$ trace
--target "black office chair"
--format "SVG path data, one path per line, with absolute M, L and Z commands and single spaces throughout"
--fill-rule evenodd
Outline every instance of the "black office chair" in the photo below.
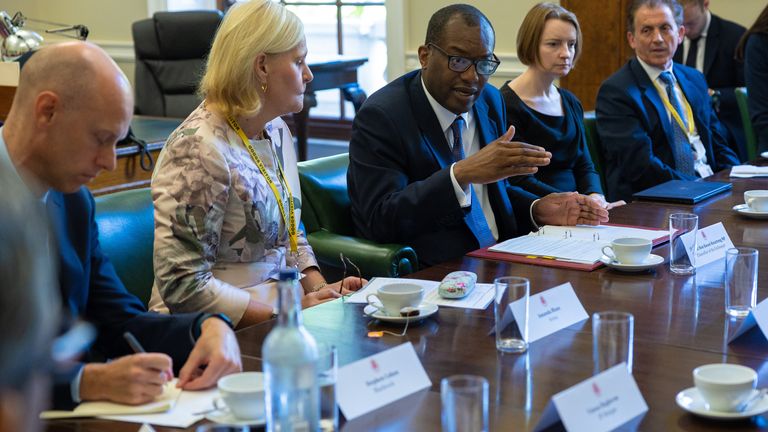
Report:
M 195 109 L 200 102 L 196 92 L 215 33 L 222 19 L 222 12 L 211 10 L 206 11 L 158 12 L 151 18 L 132 23 L 132 31 L 136 58 L 135 79 L 136 92 L 135 109 L 136 114 L 184 118 Z

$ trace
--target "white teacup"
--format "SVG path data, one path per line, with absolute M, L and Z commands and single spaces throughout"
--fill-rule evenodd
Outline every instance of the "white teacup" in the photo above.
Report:
M 760 212 L 768 212 L 768 190 L 750 190 L 744 192 L 744 199 L 746 203 L 750 210 Z
M 395 282 L 380 287 L 376 294 L 368 294 L 366 297 L 367 302 L 388 316 L 400 316 L 401 309 L 405 307 L 417 307 L 422 303 L 424 292 L 424 288 L 416 284 Z M 373 299 L 379 300 L 377 302 L 371 301 Z
M 694 384 L 711 410 L 724 412 L 735 411 L 752 395 L 757 379 L 756 371 L 748 367 L 739 365 L 723 363 L 718 363 L 700 366 L 693 370 Z
M 228 375 L 219 379 L 217 386 L 222 400 L 231 413 L 237 418 L 241 420 L 256 420 L 264 418 L 265 414 L 265 396 L 264 377 L 262 372 L 243 372 Z M 216 408 L 220 408 L 217 400 L 215 404 Z
M 619 238 L 612 241 L 610 246 L 604 246 L 602 252 L 611 259 L 621 264 L 642 264 L 649 256 L 652 246 L 651 240 L 640 238 L 634 238 L 629 237 L 625 238 Z

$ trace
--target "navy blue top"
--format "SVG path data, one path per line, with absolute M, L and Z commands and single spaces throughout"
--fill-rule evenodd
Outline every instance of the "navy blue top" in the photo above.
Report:
M 768 151 L 768 34 L 754 33 L 748 39 L 745 48 L 745 78 L 748 95 L 748 104 L 750 117 L 758 140 L 758 148 L 759 152 Z
M 558 89 L 562 99 L 563 116 L 553 116 L 541 113 L 527 106 L 506 82 L 500 89 L 506 106 L 507 126 L 514 125 L 516 129 L 514 140 L 540 146 L 552 153 L 550 164 L 540 168 L 533 177 L 538 181 L 560 192 L 578 191 L 583 194 L 596 193 L 603 194 L 599 176 L 594 167 L 587 145 L 583 120 L 583 108 L 577 98 L 567 90 Z M 525 176 L 509 178 L 510 183 L 538 195 L 545 195 L 546 187 L 535 186 L 535 182 Z

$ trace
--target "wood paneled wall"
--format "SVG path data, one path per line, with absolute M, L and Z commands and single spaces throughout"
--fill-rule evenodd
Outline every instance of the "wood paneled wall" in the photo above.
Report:
M 583 36 L 583 47 L 581 57 L 572 72 L 560 81 L 561 86 L 573 92 L 583 104 L 585 111 L 594 110 L 597 93 L 602 82 L 617 70 L 634 54 L 627 41 L 626 13 L 630 0 L 561 0 L 560 4 L 565 8 L 575 13 L 579 21 Z

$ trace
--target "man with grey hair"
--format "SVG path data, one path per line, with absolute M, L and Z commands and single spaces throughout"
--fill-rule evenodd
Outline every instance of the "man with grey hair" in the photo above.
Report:
M 63 407 L 85 400 L 108 400 L 132 404 L 148 402 L 160 394 L 177 367 L 183 365 L 179 373 L 179 387 L 190 390 L 212 387 L 220 376 L 242 369 L 239 348 L 227 317 L 202 313 L 170 316 L 148 313 L 141 302 L 127 291 L 100 247 L 95 219 L 93 198 L 84 185 L 105 169 L 112 170 L 116 164 L 115 144 L 127 133 L 133 109 L 132 91 L 126 78 L 109 56 L 93 44 L 73 42 L 41 48 L 25 65 L 21 72 L 19 85 L 5 126 L 0 129 L 0 159 L 7 159 L 18 172 L 30 191 L 45 202 L 52 222 L 59 265 L 59 285 L 64 307 L 69 314 L 82 317 L 96 325 L 99 335 L 95 345 L 96 351 L 112 361 L 80 364 L 64 379 L 58 379 L 54 391 L 54 404 Z M 135 336 L 148 352 L 135 354 L 122 337 L 126 331 Z
M 598 93 L 596 110 L 598 130 L 605 162 L 608 201 L 630 200 L 633 193 L 673 179 L 696 180 L 738 163 L 738 158 L 727 145 L 722 126 L 710 104 L 706 83 L 702 74 L 694 69 L 673 63 L 672 57 L 684 34 L 682 23 L 682 7 L 674 0 L 635 0 L 629 10 L 627 39 L 637 55 L 603 83 Z
M 51 359 L 51 345 L 59 315 L 58 295 L 54 288 L 54 266 L 46 249 L 48 225 L 45 220 L 42 204 L 34 199 L 17 175 L 15 169 L 0 156 L 0 209 L 0 278 L 2 285 L 0 292 L 0 326 L 5 334 L 0 339 L 0 432 L 37 430 L 37 414 L 43 407 L 48 395 L 48 373 Z

